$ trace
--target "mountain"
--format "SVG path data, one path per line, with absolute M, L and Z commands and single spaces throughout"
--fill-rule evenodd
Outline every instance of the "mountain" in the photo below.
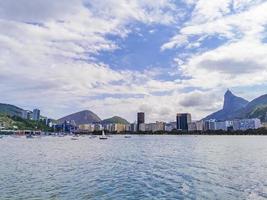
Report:
M 0 113 L 12 116 L 21 116 L 22 114 L 23 109 L 13 105 L 0 103 Z
M 249 102 L 242 98 L 238 97 L 234 95 L 228 90 L 225 94 L 224 100 L 224 104 L 223 109 L 212 114 L 203 119 L 205 120 L 209 119 L 224 120 L 229 120 L 247 118 L 258 118 L 262 120 L 260 121 L 267 121 L 267 94 L 261 96 Z
M 255 99 L 248 103 L 246 107 L 238 112 L 236 113 L 235 117 L 238 118 L 258 118 L 262 120 L 262 121 L 266 121 L 267 111 L 267 94 L 265 95 L 263 95 Z
M 248 101 L 240 97 L 235 96 L 230 90 L 227 90 L 227 91 L 224 96 L 224 104 L 222 109 L 206 117 L 205 120 L 211 119 L 222 120 L 226 120 L 230 118 L 235 117 L 239 111 L 246 107 L 249 103 Z
M 224 101 L 223 110 L 227 113 L 232 113 L 230 112 L 235 111 L 245 107 L 249 102 L 246 100 L 240 97 L 235 96 L 230 90 L 227 90 L 227 91 L 224 96 Z
M 127 120 L 117 116 L 114 116 L 114 117 L 106 119 L 101 121 L 102 124 L 110 124 L 114 123 L 121 124 L 129 124 L 129 122 Z
M 76 125 L 92 123 L 97 123 L 101 122 L 101 120 L 96 114 L 91 111 L 87 110 L 83 110 L 85 111 L 78 112 L 61 118 L 57 120 L 60 123 L 64 123 L 65 121 L 69 121 L 74 120 L 76 124 Z

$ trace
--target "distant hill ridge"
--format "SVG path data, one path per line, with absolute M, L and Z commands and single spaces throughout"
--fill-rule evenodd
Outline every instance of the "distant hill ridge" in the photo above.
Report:
M 122 118 L 118 116 L 114 116 L 114 117 L 109 118 L 101 121 L 102 124 L 110 124 L 114 123 L 121 124 L 126 124 L 124 125 L 130 124 L 127 120 Z
M 101 120 L 96 114 L 89 110 L 85 110 L 75 113 L 69 115 L 61 118 L 57 120 L 60 123 L 64 123 L 65 121 L 69 121 L 74 120 L 76 124 L 76 125 L 85 124 L 93 123 L 97 123 L 101 122 Z
M 261 96 L 255 99 L 250 102 L 240 97 L 235 96 L 229 89 L 225 94 L 224 97 L 224 104 L 223 109 L 220 110 L 204 118 L 205 120 L 209 119 L 224 120 L 229 120 L 247 118 L 259 118 L 263 122 L 267 121 L 267 94 Z
M 9 104 L 0 103 L 0 113 L 5 114 L 11 116 L 21 116 L 22 114 L 23 109 L 13 105 Z
M 77 125 L 94 123 L 109 124 L 115 123 L 122 124 L 129 124 L 129 122 L 125 119 L 122 118 L 118 116 L 116 116 L 106 119 L 102 120 L 93 112 L 89 110 L 85 110 L 83 111 L 77 112 L 61 118 L 57 120 L 59 123 L 63 123 L 66 121 L 70 121 L 74 120 L 76 124 Z

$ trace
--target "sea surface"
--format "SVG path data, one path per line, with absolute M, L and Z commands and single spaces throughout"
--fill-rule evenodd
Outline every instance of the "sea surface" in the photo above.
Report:
M 40 200 L 46 200 L 50 199 L 59 200 L 80 200 L 92 199 L 101 200 L 120 199 L 124 200 L 155 199 L 231 199 L 267 199 L 267 136 L 140 136 L 136 135 L 129 138 L 122 136 L 112 136 L 107 140 L 91 139 L 87 136 L 72 140 L 70 136 L 62 137 L 55 137 L 49 136 L 32 139 L 21 137 L 16 138 L 8 136 L 0 140 L 0 200 Z

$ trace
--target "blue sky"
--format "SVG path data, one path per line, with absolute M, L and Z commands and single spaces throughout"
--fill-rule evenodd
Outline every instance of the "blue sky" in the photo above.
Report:
M 235 93 L 249 100 L 266 93 L 267 71 L 267 46 L 266 42 L 267 12 L 267 2 L 263 0 L 220 0 L 216 1 L 196 0 L 99 0 L 64 0 L 60 1 L 48 0 L 22 0 L 18 2 L 14 0 L 0 0 L 0 89 L 1 95 L 0 102 L 14 104 L 27 109 L 40 108 L 43 114 L 54 118 L 58 118 L 76 111 L 88 109 L 96 113 L 102 118 L 118 115 L 126 118 L 130 121 L 135 121 L 137 111 L 146 111 L 147 121 L 163 120 L 168 121 L 173 121 L 177 112 L 191 112 L 194 119 L 200 119 L 222 107 L 223 94 L 229 88 Z
M 124 69 L 135 70 L 140 71 L 156 67 L 159 68 L 167 68 L 172 66 L 173 60 L 177 52 L 173 51 L 161 51 L 161 45 L 168 41 L 171 36 L 175 34 L 176 29 L 168 26 L 160 25 L 148 25 L 140 23 L 137 23 L 134 30 L 125 38 L 122 38 L 118 36 L 108 36 L 107 38 L 115 42 L 119 45 L 118 49 L 111 52 L 104 51 L 99 53 L 96 57 L 98 61 L 106 63 L 113 69 L 117 70 Z

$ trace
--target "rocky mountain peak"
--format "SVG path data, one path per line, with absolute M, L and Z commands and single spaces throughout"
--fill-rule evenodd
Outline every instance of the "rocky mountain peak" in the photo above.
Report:
M 224 101 L 223 110 L 228 111 L 230 111 L 237 110 L 244 107 L 248 104 L 248 101 L 240 97 L 235 96 L 232 92 L 228 89 L 225 94 L 224 97 Z

